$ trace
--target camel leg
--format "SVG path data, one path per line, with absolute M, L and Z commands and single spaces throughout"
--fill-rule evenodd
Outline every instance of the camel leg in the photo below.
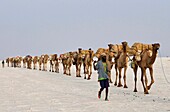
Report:
M 68 68 L 69 72 L 68 75 L 71 76 L 71 64 Z
M 51 70 L 49 71 L 53 72 L 53 63 L 50 68 Z
M 39 70 L 41 70 L 41 64 L 39 64 Z
M 136 64 L 135 67 L 133 69 L 135 77 L 134 79 L 135 83 L 135 87 L 134 92 L 137 92 L 137 86 L 136 88 L 137 84 L 137 72 L 138 66 Z
M 54 66 L 56 65 L 52 64 L 51 69 L 53 73 L 54 71 Z
M 111 79 L 111 72 L 109 70 L 108 74 L 110 83 L 114 83 L 113 82 Z
M 78 68 L 77 64 L 75 65 L 76 69 L 76 77 L 78 77 Z
M 49 72 L 51 72 L 51 71 L 52 66 L 50 62 L 50 68 Z
M 153 73 L 153 68 L 151 68 L 153 67 L 149 68 L 151 78 L 151 82 L 149 86 L 148 85 L 148 89 L 149 91 L 151 87 L 154 82 Z
M 87 80 L 90 80 L 90 73 L 89 69 L 90 69 L 88 65 L 87 69 L 87 73 L 88 77 Z
M 46 71 L 46 64 L 44 64 L 44 71 Z
M 118 74 L 117 65 L 115 63 L 115 69 L 116 73 L 115 84 L 113 85 L 117 86 L 117 82 Z
M 124 80 L 124 88 L 128 88 L 126 82 L 126 73 L 127 67 L 125 67 L 124 70 L 124 78 L 123 76 Z
M 80 73 L 81 69 L 81 64 L 78 69 L 78 77 L 81 77 Z M 85 71 L 85 66 L 84 69 Z
M 66 67 L 67 66 L 63 65 L 63 69 L 64 73 L 62 74 L 66 74 Z
M 108 74 L 110 83 L 113 83 L 111 77 L 111 65 L 110 61 L 105 62 L 107 63 L 108 70 L 109 70 Z
M 45 71 L 45 66 L 43 62 L 43 70 L 41 71 Z
M 33 69 L 35 70 L 35 63 L 34 66 L 33 64 L 34 68 Z
M 55 64 L 56 73 L 59 73 L 59 69 L 58 64 Z
M 141 68 L 142 72 L 141 70 L 142 75 L 141 73 L 141 79 L 144 90 L 144 94 L 148 94 L 148 91 L 146 83 L 147 84 L 146 69 L 145 68 Z M 145 78 L 145 85 L 144 82 L 144 76 Z M 146 88 L 145 86 L 146 84 Z
M 119 68 L 119 80 L 118 87 L 122 87 L 121 78 L 121 72 L 122 68 Z
M 145 79 L 145 83 L 146 89 L 145 94 L 149 94 L 148 91 L 148 86 L 147 88 L 148 82 L 148 80 L 146 74 L 146 69 L 144 73 Z
M 89 66 L 85 65 L 84 75 L 84 79 L 86 79 L 86 75 L 88 74 L 88 67 Z
M 141 67 L 141 81 L 144 89 L 144 93 L 146 89 L 145 88 L 143 79 L 144 73 L 144 71 Z
M 91 79 L 92 69 L 92 64 L 90 67 L 89 75 L 88 79 L 90 80 Z

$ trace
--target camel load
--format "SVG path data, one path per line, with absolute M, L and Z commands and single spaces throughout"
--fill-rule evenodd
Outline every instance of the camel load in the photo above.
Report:
M 106 55 L 108 53 L 109 49 L 105 48 L 98 48 L 98 49 L 95 54 L 95 55 L 98 59 L 101 55 Z
M 140 56 L 141 58 L 140 54 L 141 55 L 143 51 L 147 50 L 148 56 L 151 57 L 152 55 L 152 51 L 153 47 L 152 44 L 148 44 L 138 43 L 134 43 L 130 49 L 128 50 L 128 54 L 131 56 L 135 56 L 136 60 L 140 61 L 141 60 Z

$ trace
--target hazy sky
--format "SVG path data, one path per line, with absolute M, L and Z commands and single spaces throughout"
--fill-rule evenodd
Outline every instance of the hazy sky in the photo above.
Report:
M 170 0 L 0 0 L 0 38 L 1 42 L 0 47 L 0 59 L 4 59 L 10 56 L 15 56 L 19 55 L 24 56 L 28 54 L 33 55 L 40 55 L 45 53 L 50 54 L 55 53 L 59 54 L 71 51 L 76 51 L 78 47 L 82 47 L 83 49 L 87 49 L 91 47 L 94 51 L 101 47 L 107 48 L 107 43 L 118 44 L 123 41 L 127 41 L 130 46 L 135 42 L 152 43 L 159 42 L 161 45 L 160 51 L 163 56 L 170 56 Z

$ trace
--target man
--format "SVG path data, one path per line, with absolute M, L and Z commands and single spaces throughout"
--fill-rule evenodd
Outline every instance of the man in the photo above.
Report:
M 99 71 L 98 72 L 98 80 L 100 84 L 100 88 L 101 87 L 98 93 L 98 98 L 100 99 L 101 98 L 101 94 L 104 89 L 106 89 L 106 92 L 105 101 L 108 101 L 108 93 L 109 81 L 108 70 L 106 62 L 106 56 L 102 56 L 101 54 L 99 61 L 98 59 L 98 63 L 97 61 L 94 61 L 93 65 L 95 70 Z
M 5 63 L 3 59 L 2 64 L 3 69 L 4 67 L 4 63 Z

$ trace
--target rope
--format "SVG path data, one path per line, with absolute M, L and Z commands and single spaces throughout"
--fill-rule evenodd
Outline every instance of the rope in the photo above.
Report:
M 170 84 L 170 83 L 167 78 L 165 72 L 162 61 L 161 53 L 159 49 L 160 58 L 162 70 L 165 78 L 166 82 Z

